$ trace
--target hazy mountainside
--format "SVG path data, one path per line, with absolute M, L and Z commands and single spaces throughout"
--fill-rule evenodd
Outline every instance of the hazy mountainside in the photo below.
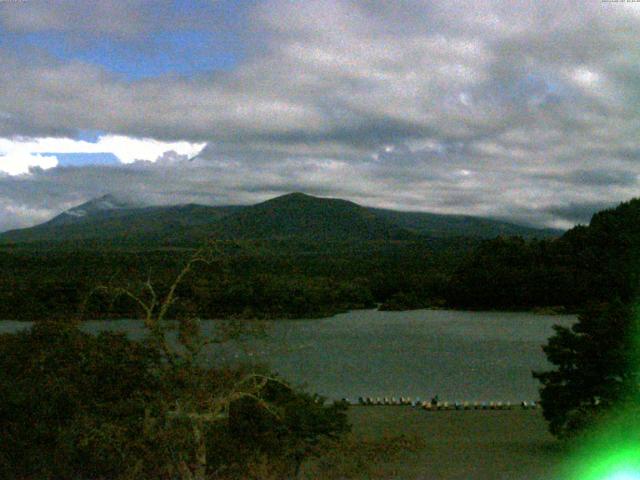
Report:
M 437 214 L 425 212 L 406 212 L 382 209 L 368 208 L 371 212 L 401 227 L 414 232 L 437 238 L 448 238 L 458 236 L 462 236 L 487 239 L 499 236 L 519 236 L 526 239 L 535 238 L 551 238 L 561 236 L 564 231 L 553 229 L 539 229 L 492 219 L 462 215 Z
M 49 245 L 61 242 L 92 241 L 123 242 L 129 244 L 141 243 L 145 246 L 195 245 L 211 237 L 225 239 L 293 240 L 306 241 L 369 241 L 414 240 L 422 238 L 450 238 L 459 237 L 492 238 L 498 235 L 518 235 L 527 238 L 545 238 L 561 232 L 535 229 L 483 218 L 385 210 L 364 207 L 345 200 L 314 197 L 300 193 L 291 193 L 251 206 L 228 206 L 214 207 L 194 204 L 162 207 L 139 207 L 107 195 L 73 208 L 40 225 L 34 227 L 6 232 L 0 235 L 0 243 L 45 243 Z
M 67 211 L 42 224 L 30 228 L 8 231 L 0 235 L 0 242 L 55 242 L 99 239 L 104 240 L 161 241 L 190 227 L 209 224 L 220 218 L 238 210 L 243 207 L 231 206 L 213 207 L 193 204 L 162 207 L 135 207 L 95 208 L 97 202 L 94 200 Z
M 117 199 L 111 195 L 107 194 L 70 209 L 39 226 L 41 227 L 48 226 L 68 225 L 77 223 L 90 218 L 111 217 L 126 214 L 132 209 L 134 209 L 139 206 L 123 200 Z

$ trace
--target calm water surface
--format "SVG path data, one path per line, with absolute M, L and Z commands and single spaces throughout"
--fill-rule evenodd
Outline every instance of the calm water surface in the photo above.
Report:
M 570 325 L 576 321 L 575 316 L 548 316 L 525 313 L 416 310 L 408 312 L 381 312 L 373 310 L 360 310 L 318 320 L 288 320 L 271 322 L 268 337 L 263 340 L 253 340 L 241 348 L 230 346 L 207 351 L 209 362 L 247 358 L 268 364 L 291 382 L 307 386 L 309 390 L 333 398 L 368 396 L 407 396 L 428 398 L 436 394 L 447 400 L 514 401 L 538 399 L 538 382 L 531 377 L 531 370 L 550 368 L 540 347 L 553 332 L 552 324 Z M 145 333 L 140 321 L 119 320 L 104 322 L 86 322 L 87 331 L 116 330 L 125 331 L 137 339 Z M 28 323 L 0 322 L 0 332 L 28 328 Z M 206 331 L 214 329 L 214 322 L 204 322 Z

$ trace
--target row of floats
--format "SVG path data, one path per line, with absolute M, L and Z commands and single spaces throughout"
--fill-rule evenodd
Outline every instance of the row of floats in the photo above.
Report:
M 471 402 L 467 401 L 461 402 L 450 402 L 433 399 L 429 401 L 418 398 L 413 399 L 410 397 L 359 397 L 356 403 L 346 398 L 342 399 L 343 402 L 354 405 L 369 406 L 411 406 L 415 408 L 420 408 L 429 411 L 452 410 L 511 410 L 516 408 L 525 409 L 537 409 L 539 406 L 537 401 L 522 401 L 518 403 L 506 402 L 496 401 L 498 402 Z

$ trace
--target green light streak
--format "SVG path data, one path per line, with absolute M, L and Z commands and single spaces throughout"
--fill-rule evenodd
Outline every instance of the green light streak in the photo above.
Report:
M 607 477 L 607 480 L 640 480 L 640 475 L 636 473 L 630 472 L 619 472 L 619 473 L 612 475 L 614 476 Z
M 640 480 L 640 433 L 639 424 L 640 418 L 636 409 L 633 413 L 628 412 L 606 422 L 603 427 L 583 441 L 581 446 L 572 456 L 565 469 L 565 474 L 559 478 L 570 480 Z

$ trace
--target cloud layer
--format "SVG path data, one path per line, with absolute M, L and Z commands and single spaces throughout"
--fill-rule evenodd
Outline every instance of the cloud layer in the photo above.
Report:
M 128 166 L 54 167 L 43 149 L 14 150 L 13 160 L 0 158 L 0 171 L 31 174 L 0 177 L 0 229 L 29 224 L 102 192 L 132 192 L 151 202 L 237 203 L 254 201 L 291 190 L 349 198 L 369 205 L 500 217 L 531 224 L 565 227 L 588 220 L 591 210 L 638 195 L 640 94 L 639 73 L 640 5 L 562 0 L 445 2 L 418 1 L 395 3 L 348 0 L 251 2 L 252 8 L 234 11 L 228 2 L 211 2 L 197 12 L 153 7 L 158 2 L 132 1 L 122 8 L 110 1 L 85 3 L 65 0 L 57 10 L 47 2 L 0 4 L 2 26 L 16 42 L 28 35 L 61 35 L 71 53 L 61 58 L 39 40 L 19 50 L 0 45 L 0 138 L 37 145 L 53 137 L 89 153 L 94 147 L 75 140 L 84 129 L 105 132 L 104 139 L 121 139 L 108 148 Z M 104 58 L 88 62 L 83 54 L 101 42 L 125 42 L 144 52 L 150 39 L 163 29 L 179 36 L 187 27 L 212 34 L 232 29 L 245 55 L 232 69 L 202 71 L 196 75 L 166 75 L 134 80 L 111 70 Z M 208 144 L 195 162 L 184 159 Z M 226 8 L 227 17 L 215 16 L 213 8 Z M 159 159 L 153 165 L 134 161 Z
M 43 138 L 0 138 L 0 174 L 18 175 L 30 173 L 34 168 L 44 170 L 58 166 L 58 154 L 88 154 L 109 153 L 114 155 L 121 163 L 128 164 L 137 161 L 147 161 L 154 162 L 171 152 L 180 156 L 194 157 L 202 151 L 206 144 L 202 143 L 178 142 L 163 142 L 146 138 L 141 139 L 115 135 L 103 135 L 98 138 L 96 142 L 80 141 L 66 138 L 47 137 Z

